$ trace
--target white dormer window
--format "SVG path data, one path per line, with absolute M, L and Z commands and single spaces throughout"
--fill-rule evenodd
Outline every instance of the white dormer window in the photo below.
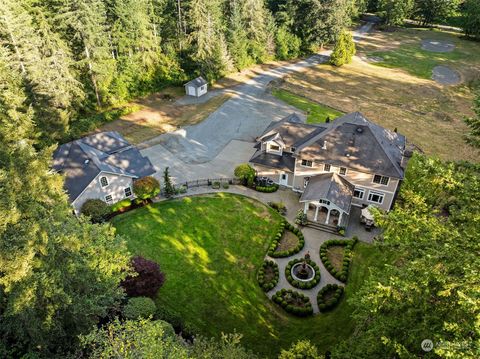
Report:
M 107 177 L 103 176 L 100 179 L 100 183 L 102 187 L 107 187 L 109 185 Z
M 331 168 L 331 165 L 329 164 L 324 164 L 324 171 L 326 172 L 330 172 Z
M 313 167 L 313 161 L 309 160 L 302 159 L 301 164 L 301 166 L 306 167 L 311 167 L 309 168 Z
M 346 175 L 347 171 L 347 168 L 343 167 L 340 167 L 339 170 L 339 174 L 342 175 Z
M 279 152 L 280 151 L 280 147 L 278 145 L 274 145 L 270 144 L 269 147 L 269 148 L 271 151 L 275 151 Z

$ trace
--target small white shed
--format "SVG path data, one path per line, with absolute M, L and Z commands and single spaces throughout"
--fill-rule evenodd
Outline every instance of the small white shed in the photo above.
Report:
M 185 86 L 186 94 L 192 96 L 199 97 L 207 93 L 207 81 L 200 76 L 190 81 L 183 86 Z

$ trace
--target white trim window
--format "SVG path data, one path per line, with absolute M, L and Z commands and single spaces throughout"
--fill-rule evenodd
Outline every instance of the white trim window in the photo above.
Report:
M 365 190 L 361 188 L 355 188 L 354 190 L 353 197 L 359 199 L 363 199 L 365 194 Z
M 339 167 L 339 174 L 342 175 L 346 175 L 347 171 L 347 168 L 345 167 Z
M 107 187 L 109 185 L 108 178 L 106 176 L 102 176 L 101 178 L 100 176 L 100 183 L 102 188 L 105 187 Z
M 305 189 L 308 185 L 310 178 L 311 177 L 304 177 L 304 187 Z
M 269 147 L 270 150 L 273 151 L 279 152 L 280 150 L 280 146 L 276 145 L 274 145 L 270 144 Z
M 306 167 L 311 167 L 309 168 L 313 167 L 313 161 L 304 159 L 302 159 L 301 162 L 301 166 Z
M 389 182 L 389 177 L 380 175 L 374 175 L 373 179 L 373 183 L 379 184 L 387 186 Z
M 381 192 L 371 191 L 369 191 L 368 197 L 368 201 L 373 203 L 382 204 L 384 200 L 385 194 Z
M 113 197 L 110 193 L 109 195 L 107 195 L 104 197 L 105 201 L 107 204 L 111 204 L 113 201 Z
M 132 196 L 132 192 L 131 187 L 128 187 L 124 188 L 124 193 L 126 198 L 128 198 Z
M 326 172 L 330 172 L 331 168 L 331 165 L 326 163 L 324 165 L 324 171 Z

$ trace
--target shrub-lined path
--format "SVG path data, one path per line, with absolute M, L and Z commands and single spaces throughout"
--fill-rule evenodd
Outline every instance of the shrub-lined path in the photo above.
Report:
M 279 267 L 279 282 L 275 287 L 266 293 L 270 299 L 278 291 L 285 288 L 295 290 L 309 297 L 315 314 L 319 313 L 317 301 L 317 292 L 327 284 L 331 284 L 346 285 L 333 277 L 324 266 L 319 255 L 320 246 L 326 241 L 332 239 L 350 239 L 350 237 L 345 237 L 337 236 L 306 227 L 301 228 L 305 238 L 305 247 L 299 252 L 291 256 L 282 258 L 276 258 L 266 255 L 265 259 L 271 260 L 277 263 Z M 197 195 L 220 192 L 225 192 L 244 195 L 255 199 L 266 204 L 268 202 L 283 202 L 287 209 L 286 219 L 291 223 L 294 224 L 297 211 L 301 208 L 298 195 L 292 191 L 287 189 L 281 189 L 273 193 L 263 193 L 241 186 L 231 186 L 231 188 L 215 190 L 210 187 L 193 188 L 186 194 L 177 197 L 188 197 L 193 195 Z M 301 289 L 293 287 L 287 280 L 285 276 L 285 268 L 291 260 L 304 257 L 308 251 L 311 259 L 319 266 L 321 277 L 320 282 L 314 287 L 310 289 Z M 362 231 L 358 233 L 350 231 L 349 236 L 357 235 L 363 242 L 371 243 L 373 237 L 372 233 Z

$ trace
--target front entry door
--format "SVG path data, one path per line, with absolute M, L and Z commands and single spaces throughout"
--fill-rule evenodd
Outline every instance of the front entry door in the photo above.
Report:
M 288 184 L 288 174 L 284 173 L 281 173 L 280 175 L 279 184 L 285 186 L 289 185 Z

